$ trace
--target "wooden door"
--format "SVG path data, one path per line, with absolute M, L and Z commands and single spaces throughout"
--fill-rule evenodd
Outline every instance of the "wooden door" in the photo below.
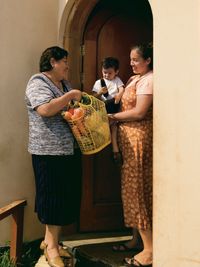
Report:
M 120 71 L 119 75 L 125 83 L 132 74 L 129 61 L 129 55 L 131 46 L 137 43 L 151 41 L 152 39 L 152 20 L 151 11 L 147 0 L 123 0 L 121 4 L 117 1 L 111 0 L 101 0 L 89 17 L 85 30 L 83 43 L 84 45 L 83 70 L 83 90 L 90 94 L 95 80 L 101 78 L 101 62 L 104 57 L 111 56 L 117 57 L 120 62 Z M 120 169 L 113 163 L 112 156 L 112 150 L 110 145 L 102 151 L 92 156 L 83 156 L 83 187 L 82 202 L 80 220 L 80 231 L 114 230 L 123 228 L 123 217 L 120 188 Z

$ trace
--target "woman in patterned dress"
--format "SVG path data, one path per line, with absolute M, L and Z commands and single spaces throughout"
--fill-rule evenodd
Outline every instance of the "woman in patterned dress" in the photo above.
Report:
M 122 97 L 121 112 L 109 115 L 110 120 L 114 123 L 118 122 L 119 132 L 119 144 L 123 159 L 123 163 L 121 172 L 122 196 L 125 225 L 132 228 L 134 233 L 137 228 L 143 243 L 143 250 L 132 258 L 125 258 L 126 263 L 132 266 L 151 266 L 152 262 L 152 132 L 152 115 L 153 93 L 153 70 L 152 46 L 148 45 L 138 45 L 131 48 L 130 59 L 130 64 L 135 75 L 130 78 L 127 83 Z M 138 241 L 138 236 L 133 234 L 133 238 L 127 243 L 115 248 L 115 250 L 122 251 L 130 249 L 135 247 Z

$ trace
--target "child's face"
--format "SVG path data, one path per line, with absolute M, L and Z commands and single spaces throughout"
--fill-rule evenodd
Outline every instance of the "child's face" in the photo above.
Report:
M 108 80 L 113 80 L 116 76 L 118 74 L 118 70 L 116 70 L 113 68 L 106 68 L 108 69 L 102 68 L 103 79 L 104 78 Z

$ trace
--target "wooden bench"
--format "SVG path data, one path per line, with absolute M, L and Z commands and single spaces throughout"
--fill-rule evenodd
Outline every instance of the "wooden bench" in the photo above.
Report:
M 13 202 L 12 203 L 0 208 L 0 221 L 7 217 L 11 215 L 12 216 L 11 233 L 10 252 L 10 258 L 16 262 L 19 262 L 21 255 L 22 251 L 23 239 L 23 229 L 24 211 L 24 207 L 27 203 L 26 200 L 17 200 Z

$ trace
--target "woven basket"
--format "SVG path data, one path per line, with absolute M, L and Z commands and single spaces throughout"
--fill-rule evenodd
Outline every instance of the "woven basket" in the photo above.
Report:
M 84 115 L 80 118 L 73 120 L 68 120 L 68 123 L 71 129 L 74 136 L 77 141 L 82 153 L 88 155 L 96 153 L 100 151 L 104 148 L 111 143 L 110 129 L 109 124 L 108 118 L 104 102 L 98 99 L 93 96 L 83 93 L 83 96 L 89 98 L 89 104 L 84 104 L 80 102 L 78 104 L 84 111 Z

